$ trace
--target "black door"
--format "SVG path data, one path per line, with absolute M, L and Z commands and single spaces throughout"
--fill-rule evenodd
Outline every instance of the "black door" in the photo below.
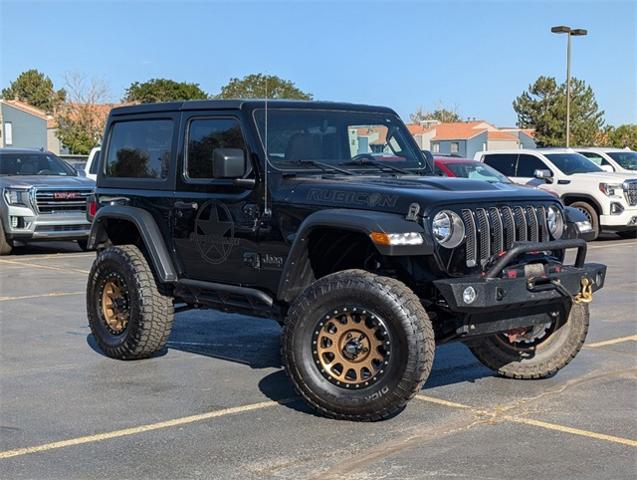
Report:
M 257 259 L 257 210 L 255 190 L 237 186 L 232 179 L 213 178 L 212 158 L 215 149 L 239 149 L 243 151 L 246 164 L 246 176 L 251 176 L 250 157 L 239 117 L 231 114 L 207 113 L 184 113 L 183 146 L 173 212 L 173 243 L 181 273 L 185 278 L 214 282 L 248 285 L 256 285 L 254 273 Z

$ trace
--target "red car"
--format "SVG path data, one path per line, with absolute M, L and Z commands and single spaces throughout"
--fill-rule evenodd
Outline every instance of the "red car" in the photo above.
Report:
M 502 174 L 493 168 L 481 162 L 459 157 L 448 157 L 434 156 L 435 174 L 442 176 L 468 178 L 488 181 L 495 183 L 514 183 Z
M 535 186 L 529 185 L 522 185 L 516 184 L 503 174 L 491 167 L 481 162 L 464 158 L 434 156 L 435 174 L 442 176 L 467 178 L 487 181 L 493 183 L 505 183 L 524 188 L 536 188 Z M 544 189 L 543 190 L 559 198 L 559 195 L 555 192 Z

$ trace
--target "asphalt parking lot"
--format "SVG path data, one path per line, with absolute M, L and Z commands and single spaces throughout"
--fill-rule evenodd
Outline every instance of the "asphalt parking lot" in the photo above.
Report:
M 149 360 L 125 362 L 108 359 L 97 351 L 86 322 L 84 288 L 94 253 L 82 253 L 72 244 L 39 245 L 18 249 L 15 255 L 0 258 L 0 478 L 167 478 L 301 478 L 398 479 L 427 478 L 510 479 L 567 478 L 590 479 L 634 479 L 637 472 L 637 241 L 608 238 L 589 244 L 589 260 L 608 264 L 607 286 L 594 297 L 588 342 L 575 360 L 555 377 L 538 381 L 514 381 L 494 377 L 461 343 L 439 347 L 433 371 L 421 394 L 399 416 L 383 422 L 363 424 L 329 420 L 313 415 L 294 393 L 281 368 L 279 354 L 279 327 L 272 321 L 205 311 L 178 313 L 167 353 Z

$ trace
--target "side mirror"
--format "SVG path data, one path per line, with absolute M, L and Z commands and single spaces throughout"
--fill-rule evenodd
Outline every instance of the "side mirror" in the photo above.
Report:
M 607 164 L 608 165 L 600 165 L 600 167 L 603 171 L 611 173 L 615 172 L 612 166 Z
M 551 171 L 547 169 L 536 169 L 534 172 L 534 177 L 540 179 L 542 179 L 548 182 L 550 182 L 553 176 Z
M 218 148 L 213 150 L 212 157 L 213 177 L 230 179 L 242 177 L 246 171 L 246 163 L 244 151 L 242 149 L 224 148 Z

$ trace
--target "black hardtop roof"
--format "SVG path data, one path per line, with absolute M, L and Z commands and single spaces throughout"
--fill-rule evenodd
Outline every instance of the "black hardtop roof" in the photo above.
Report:
M 251 110 L 265 107 L 265 99 L 230 99 L 228 100 L 202 100 L 175 102 L 144 104 L 117 107 L 111 110 L 111 115 L 120 115 L 197 110 L 235 110 L 240 109 Z M 272 99 L 267 101 L 268 108 L 287 108 L 310 109 L 344 110 L 387 113 L 396 114 L 392 109 L 385 107 L 339 102 L 317 101 L 285 100 Z

